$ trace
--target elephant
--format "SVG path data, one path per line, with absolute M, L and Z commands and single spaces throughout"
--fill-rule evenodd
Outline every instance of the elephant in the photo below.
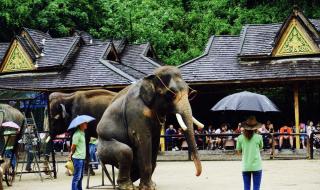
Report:
M 5 139 L 3 135 L 4 129 L 3 131 L 2 123 L 6 122 L 11 121 L 15 123 L 20 126 L 20 127 L 23 131 L 23 127 L 25 119 L 24 115 L 17 109 L 7 104 L 0 104 L 0 152 L 1 154 L 4 150 L 5 143 Z M 4 189 L 3 188 L 2 179 L 3 174 L 7 167 L 9 167 L 10 163 L 8 160 L 2 158 L 0 153 L 0 164 L 2 164 L 0 168 L 0 190 Z
M 3 133 L 2 123 L 6 122 L 11 121 L 17 124 L 18 126 L 23 127 L 25 117 L 24 116 L 19 110 L 7 104 L 0 104 L 0 151 L 4 150 L 3 149 L 4 143 L 1 142 L 4 142 L 4 136 L 2 135 Z
M 108 90 L 98 89 L 100 90 L 77 91 L 73 93 L 65 93 L 57 92 L 51 93 L 49 97 L 50 129 L 50 135 L 53 139 L 57 135 L 66 132 L 68 127 L 72 120 L 78 115 L 89 115 L 95 118 L 96 120 L 89 123 L 88 129 L 85 134 L 89 137 L 97 137 L 96 130 L 96 126 L 103 114 L 105 110 L 109 105 L 113 98 L 117 93 Z
M 86 163 L 89 163 L 89 143 L 90 137 L 97 137 L 96 130 L 97 123 L 99 122 L 105 110 L 109 105 L 113 97 L 118 93 L 107 90 L 101 89 L 96 90 L 78 91 L 71 93 L 67 93 L 55 92 L 50 94 L 49 99 L 49 114 L 50 124 L 49 128 L 50 134 L 50 138 L 55 138 L 59 134 L 66 132 L 71 121 L 78 115 L 90 115 L 96 119 L 88 124 L 88 128 L 85 132 L 86 142 Z M 49 153 L 53 145 L 47 144 L 46 151 L 46 160 L 44 168 L 48 169 Z M 88 164 L 85 164 L 85 172 L 87 172 Z M 94 175 L 92 168 L 91 168 L 90 172 Z
M 179 69 L 173 66 L 163 66 L 156 69 L 153 74 L 149 75 L 120 91 L 106 110 L 97 126 L 98 141 L 97 148 L 97 154 L 102 164 L 102 168 L 106 164 L 115 165 L 119 170 L 117 181 L 119 189 L 134 189 L 133 182 L 140 179 L 139 187 L 141 190 L 150 189 L 157 189 L 151 178 L 156 166 L 157 155 L 159 148 L 161 130 L 166 120 L 168 114 L 176 114 L 179 123 L 184 130 L 189 148 L 196 168 L 196 177 L 201 174 L 202 168 L 195 141 L 193 123 L 202 127 L 204 126 L 193 118 L 191 106 L 188 99 L 189 91 L 189 87 L 182 77 Z

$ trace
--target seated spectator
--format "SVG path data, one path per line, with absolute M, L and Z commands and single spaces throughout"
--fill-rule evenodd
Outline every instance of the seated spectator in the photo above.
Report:
M 298 132 L 302 133 L 306 133 L 306 127 L 304 123 L 300 123 L 299 127 L 300 125 L 300 131 Z M 302 135 L 300 135 L 300 139 L 304 150 L 306 147 L 305 142 L 306 136 Z
M 234 133 L 239 134 L 241 133 L 241 123 L 238 123 L 237 129 L 234 131 Z
M 222 128 L 221 134 L 231 134 L 231 132 L 229 128 L 230 128 L 228 123 L 224 123 L 223 125 L 222 123 L 221 130 Z M 224 136 L 226 137 L 222 137 L 222 138 L 223 144 L 225 140 L 228 139 L 232 139 L 232 136 Z
M 316 133 L 317 132 L 320 132 L 320 122 L 318 122 L 315 128 Z
M 215 147 L 219 148 L 217 149 L 222 149 L 222 141 L 221 137 L 217 137 L 213 140 L 215 140 Z M 215 134 L 221 134 L 221 128 L 219 128 L 215 130 Z
M 214 130 L 212 125 L 209 125 L 208 128 L 207 134 L 210 135 L 210 136 L 206 136 L 207 151 L 208 150 L 213 150 L 214 148 L 214 144 L 215 142 L 213 136 L 211 136 L 211 135 L 215 133 L 215 130 Z
M 293 137 L 289 134 L 292 134 L 292 129 L 286 125 L 284 125 L 284 126 L 280 128 L 280 133 L 284 133 L 289 135 L 280 135 L 279 138 L 279 151 L 281 151 L 283 143 L 284 140 L 289 141 L 291 147 L 289 147 L 293 150 L 294 150 L 293 145 Z
M 205 149 L 206 145 L 206 136 L 200 136 L 208 133 L 207 132 L 205 129 L 198 127 L 199 128 L 195 130 L 195 136 L 196 134 L 195 138 L 197 145 L 200 149 Z
M 269 132 L 270 133 L 274 133 L 274 127 L 270 120 L 267 120 L 266 124 L 266 128 Z
M 7 147 L 6 145 L 4 154 L 5 158 L 11 159 L 11 165 L 13 170 L 15 170 L 16 165 L 17 161 L 16 159 L 16 155 L 13 150 L 14 149 L 15 139 L 10 135 L 16 135 L 19 131 L 21 129 L 15 129 L 11 128 L 10 130 L 9 128 L 4 131 L 4 135 L 9 135 L 5 137 L 7 138 L 6 139 Z
M 176 144 L 179 150 L 180 149 L 181 151 L 182 147 L 181 147 L 183 142 L 185 139 L 183 135 L 184 135 L 183 132 L 182 128 L 180 127 L 179 126 L 177 133 L 177 135 L 180 135 L 180 137 L 177 137 L 177 141 L 175 142 L 178 144 Z
M 265 150 L 270 148 L 271 147 L 270 144 L 270 138 L 268 129 L 267 129 L 265 124 L 263 124 L 262 123 L 261 128 L 258 129 L 258 132 L 261 133 L 263 140 L 264 147 L 262 148 Z
M 174 129 L 173 125 L 168 125 L 170 126 L 166 129 L 165 133 L 166 137 L 165 140 L 166 138 L 165 144 L 166 142 L 166 149 L 169 150 L 175 149 L 176 151 L 176 141 L 175 143 L 176 138 L 173 138 L 172 135 L 175 135 L 177 133 L 176 130 L 177 129 Z

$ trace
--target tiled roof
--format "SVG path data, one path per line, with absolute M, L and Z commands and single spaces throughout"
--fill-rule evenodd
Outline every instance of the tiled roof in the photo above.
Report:
M 47 33 L 45 33 L 41 31 L 33 29 L 28 28 L 24 28 L 24 29 L 30 36 L 34 41 L 39 48 L 43 48 L 42 40 L 44 39 L 47 40 L 53 38 Z
M 84 45 L 79 51 L 78 56 L 73 60 L 71 68 L 66 68 L 60 72 L 40 73 L 25 73 L 10 75 L 6 75 L 0 76 L 0 88 L 9 89 L 19 89 L 52 90 L 66 88 L 96 87 L 126 85 L 130 84 L 132 82 L 104 65 L 99 60 L 104 53 L 107 48 L 110 44 L 108 43 L 106 44 Z
M 0 88 L 22 90 L 48 90 L 50 91 L 62 89 L 79 89 L 123 86 L 128 85 L 142 77 L 153 72 L 153 70 L 159 66 L 152 58 L 147 57 L 147 52 L 152 50 L 150 44 L 130 45 L 124 40 L 109 40 L 105 41 L 97 39 L 92 39 L 87 33 L 81 32 L 71 37 L 57 38 L 47 38 L 44 42 L 41 33 L 34 30 L 29 29 L 25 29 L 33 39 L 34 36 L 38 37 L 32 41 L 26 37 L 20 36 L 15 36 L 21 44 L 34 60 L 34 64 L 38 66 L 36 70 L 26 71 L 19 73 L 0 73 Z M 42 45 L 41 54 L 36 54 L 31 47 L 34 40 Z M 8 48 L 9 44 L 5 43 L 0 43 L 0 58 L 2 58 Z M 105 54 L 109 52 L 118 55 L 112 55 L 120 58 L 118 63 L 118 59 L 112 60 L 106 60 L 109 58 Z
M 119 64 L 114 64 L 115 66 L 129 74 L 137 79 L 138 79 L 153 72 L 155 68 L 159 67 L 160 65 L 147 58 L 144 54 L 143 56 L 144 51 L 149 48 L 149 44 L 142 44 L 138 45 L 126 45 L 121 55 L 121 63 Z
M 315 27 L 319 32 L 320 30 L 320 20 L 314 19 L 309 19 L 311 22 Z
M 123 40 L 111 40 L 115 47 L 119 55 L 120 54 L 123 52 L 123 51 L 127 43 L 125 39 L 121 39 Z
M 80 37 L 66 37 L 62 38 L 53 38 L 49 40 L 46 40 L 42 53 L 44 54 L 38 60 L 38 68 L 55 66 L 59 66 L 63 65 L 67 62 L 68 58 L 73 56 L 72 55 L 76 52 L 73 51 L 76 51 L 77 45 L 80 39 Z
M 255 80 L 259 81 L 269 79 L 283 80 L 286 79 L 304 77 L 320 77 L 320 58 L 297 59 L 279 60 L 260 62 L 259 63 L 239 62 L 238 56 L 239 48 L 241 44 L 241 37 L 237 36 L 214 36 L 210 42 L 209 41 L 207 53 L 199 57 L 180 66 L 183 77 L 187 81 L 192 83 L 203 82 L 207 82 L 216 83 L 220 82 L 225 83 L 229 83 L 234 81 L 243 82 L 251 80 Z
M 89 34 L 81 31 L 76 33 L 73 37 L 52 38 L 47 34 L 34 30 L 23 28 L 29 34 L 32 40 L 27 36 L 18 35 L 16 38 L 32 58 L 35 65 L 38 65 L 36 70 L 11 73 L 0 73 L 0 88 L 11 89 L 36 90 L 53 90 L 65 88 L 79 88 L 124 86 L 133 82 L 144 76 L 152 73 L 154 69 L 160 65 L 151 58 L 147 57 L 147 52 L 152 51 L 150 44 L 128 45 L 126 40 L 109 40 L 105 41 L 97 39 L 92 39 Z M 34 52 L 32 44 L 35 42 L 40 43 L 41 47 L 41 54 Z M 0 44 L 0 58 L 2 58 L 9 44 Z
M 242 30 L 240 35 L 241 41 L 241 43 L 239 51 L 239 55 L 243 56 L 254 55 L 270 55 L 274 46 L 275 38 L 281 26 L 281 24 L 249 24 L 244 26 Z M 320 32 L 320 20 L 310 19 L 310 20 L 317 30 Z
M 8 43 L 0 43 L 0 62 L 1 62 L 6 52 L 9 47 L 10 44 Z

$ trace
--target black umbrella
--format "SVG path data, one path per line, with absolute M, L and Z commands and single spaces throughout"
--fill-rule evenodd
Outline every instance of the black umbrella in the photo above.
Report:
M 210 109 L 213 111 L 245 111 L 264 112 L 279 112 L 279 110 L 275 104 L 269 99 L 266 96 L 259 94 L 246 91 L 242 91 L 244 92 L 235 93 L 225 97 L 216 104 Z

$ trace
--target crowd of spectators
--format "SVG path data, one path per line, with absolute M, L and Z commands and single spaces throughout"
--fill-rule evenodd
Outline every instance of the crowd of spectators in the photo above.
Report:
M 221 149 L 219 150 L 235 149 L 236 139 L 237 141 L 237 136 L 243 132 L 243 128 L 240 123 L 235 127 L 230 126 L 230 124 L 226 123 L 222 123 L 219 127 L 215 127 L 210 124 L 204 128 L 199 128 L 195 127 L 194 133 L 198 149 L 203 150 L 210 150 Z M 281 126 L 274 127 L 274 126 L 270 120 L 267 120 L 257 132 L 261 134 L 263 138 L 264 150 L 272 149 L 272 142 L 274 145 L 280 152 L 283 149 L 290 149 L 295 152 L 295 136 L 291 133 L 296 133 L 294 124 L 290 124 L 292 125 L 285 124 Z M 187 149 L 187 144 L 181 128 L 176 128 L 171 124 L 165 131 L 165 138 L 166 150 L 171 150 L 175 151 L 180 150 Z M 315 127 L 312 121 L 307 121 L 306 125 L 305 123 L 300 123 L 300 129 L 299 133 L 305 134 L 300 136 L 300 142 L 301 148 L 305 149 L 307 145 L 307 140 L 310 136 L 313 131 L 320 132 L 320 121 Z M 314 145 L 316 148 L 320 148 L 320 135 L 316 136 L 315 134 L 314 139 Z M 271 138 L 271 134 L 274 134 L 274 139 Z

